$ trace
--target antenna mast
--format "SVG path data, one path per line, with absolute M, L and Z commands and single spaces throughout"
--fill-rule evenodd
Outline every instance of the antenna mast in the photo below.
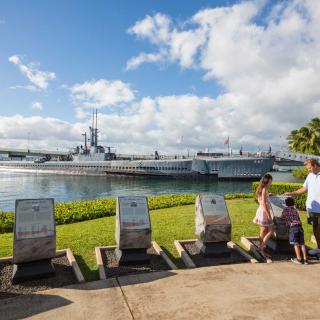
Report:
M 98 129 L 97 120 L 98 122 L 97 113 L 97 108 L 96 111 L 96 117 L 95 132 L 94 134 L 95 136 L 94 140 L 95 144 L 96 149 L 98 146 Z
M 94 137 L 95 139 L 94 134 L 94 112 L 93 110 L 92 125 L 90 128 L 90 145 L 92 148 L 95 144 Z
M 84 150 L 85 152 L 84 151 L 85 155 L 88 151 L 87 144 L 87 136 L 86 132 L 83 134 L 81 135 L 84 136 L 85 144 L 85 148 Z

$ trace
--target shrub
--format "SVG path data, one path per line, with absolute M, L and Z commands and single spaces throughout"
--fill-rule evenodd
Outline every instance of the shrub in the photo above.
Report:
M 225 194 L 224 196 L 226 200 L 241 199 L 246 199 L 251 198 L 255 195 L 252 193 L 235 193 L 233 194 Z
M 116 211 L 116 200 L 113 198 L 103 198 L 105 199 L 100 199 L 85 201 L 80 201 L 60 203 L 55 203 L 55 219 L 57 225 L 73 223 L 88 220 L 115 215 Z M 187 205 L 195 203 L 195 194 L 171 194 L 173 195 L 152 196 L 148 197 L 149 210 L 163 209 L 172 207 Z M 12 232 L 14 221 L 14 213 L 0 212 L 0 232 Z M 225 196 L 226 200 L 244 198 L 252 198 L 253 194 L 243 194 L 226 194 Z
M 9 212 L 0 212 L 0 233 L 8 232 L 12 232 L 13 228 L 14 221 L 14 217 L 13 213 Z
M 272 194 L 276 194 L 281 195 L 286 192 L 291 192 L 296 190 L 302 187 L 302 184 L 296 183 L 295 183 L 273 182 L 268 191 Z M 305 204 L 306 202 L 306 194 L 301 194 L 303 195 L 296 196 L 295 199 L 296 206 L 298 209 L 305 210 L 306 208 Z M 255 198 L 255 193 L 257 188 L 259 184 L 259 182 L 253 182 L 252 185 L 252 191 L 254 192 L 254 196 Z
M 292 173 L 294 177 L 301 179 L 306 179 L 306 178 L 308 174 L 308 172 L 306 168 L 304 167 L 302 168 L 298 168 L 294 169 Z

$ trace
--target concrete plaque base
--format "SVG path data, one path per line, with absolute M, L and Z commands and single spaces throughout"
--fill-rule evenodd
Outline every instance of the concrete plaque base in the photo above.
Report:
M 207 242 L 205 243 L 199 240 L 197 240 L 195 244 L 199 251 L 199 253 L 210 256 L 222 257 L 226 257 L 230 256 L 230 250 L 228 247 L 227 242 Z
M 13 268 L 12 283 L 13 284 L 17 284 L 24 281 L 39 279 L 43 278 L 47 278 L 55 275 L 55 270 L 50 258 L 45 260 L 43 260 L 25 263 L 18 264 L 14 264 Z
M 148 254 L 147 255 L 147 250 L 146 248 L 140 249 L 125 249 L 121 250 L 118 248 L 116 248 L 115 251 L 116 258 L 120 266 L 134 265 L 141 264 L 149 264 L 150 262 L 150 258 Z
M 278 253 L 286 253 L 290 254 L 294 253 L 294 247 L 291 245 L 290 244 L 288 240 L 278 240 L 270 239 L 267 244 L 267 247 L 271 249 L 273 252 Z

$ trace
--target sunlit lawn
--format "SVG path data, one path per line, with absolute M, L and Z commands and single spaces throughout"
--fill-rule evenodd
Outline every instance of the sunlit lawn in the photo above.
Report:
M 95 258 L 94 248 L 97 246 L 115 245 L 115 217 L 107 217 L 78 223 L 57 226 L 57 249 L 71 248 L 87 280 L 93 280 L 98 279 L 98 273 Z M 175 207 L 167 209 L 156 210 L 151 212 L 152 228 L 152 237 L 170 256 L 179 267 L 183 267 L 173 243 L 175 239 L 190 239 L 194 238 L 194 205 Z M 240 200 L 231 200 L 227 201 L 229 211 L 232 221 L 232 237 L 234 242 L 239 243 L 241 236 L 253 236 L 258 234 L 258 228 L 252 222 L 257 206 L 252 199 L 242 199 Z M 12 255 L 12 234 L 7 233 L 0 236 L 0 256 L 5 256 Z M 306 240 L 309 240 L 311 235 L 311 227 L 306 224 L 306 216 L 303 212 L 302 217 L 304 225 Z

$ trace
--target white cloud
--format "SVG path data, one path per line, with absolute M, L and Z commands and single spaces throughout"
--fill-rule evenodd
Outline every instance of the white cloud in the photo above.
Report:
M 77 123 L 73 124 L 54 118 L 37 116 L 27 117 L 18 114 L 10 117 L 0 116 L 0 120 L 2 124 L 0 128 L 0 137 L 1 145 L 5 147 L 8 146 L 13 146 L 16 148 L 27 148 L 28 134 L 30 132 L 30 144 L 32 148 L 47 148 L 55 150 L 58 148 L 63 148 L 65 149 L 73 147 L 74 142 L 81 142 L 81 134 L 85 128 L 86 124 L 79 124 Z
M 37 110 L 41 110 L 39 111 L 43 110 L 43 106 L 41 102 L 37 101 L 33 101 L 35 102 L 32 102 L 32 109 Z
M 76 117 L 76 118 L 80 119 L 84 119 L 88 117 L 90 114 L 89 112 L 85 111 L 84 110 L 84 109 L 80 107 L 78 107 L 74 108 L 75 113 Z
M 137 22 L 129 31 L 140 39 L 147 40 L 157 50 L 149 53 L 141 53 L 129 60 L 135 68 L 143 63 L 152 61 L 143 57 L 154 56 L 160 57 L 154 61 L 160 63 L 176 63 L 185 68 L 202 70 L 204 80 L 213 80 L 223 87 L 220 94 L 214 100 L 222 109 L 220 114 L 212 119 L 211 129 L 220 135 L 222 131 L 240 144 L 248 144 L 257 146 L 271 143 L 280 145 L 280 136 L 286 137 L 289 131 L 302 125 L 320 113 L 320 59 L 319 55 L 320 45 L 320 1 L 293 0 L 275 4 L 271 9 L 265 7 L 266 1 L 256 1 L 243 1 L 232 6 L 201 10 L 189 19 L 178 24 L 170 17 L 157 14 Z M 171 113 L 178 109 L 177 104 L 172 104 Z M 159 29 L 161 36 L 156 35 Z M 164 21 L 159 23 L 159 17 Z M 181 120 L 185 119 L 183 114 Z
M 10 87 L 15 89 L 18 88 L 23 88 L 31 90 L 40 89 L 40 90 L 45 89 L 48 87 L 49 81 L 53 80 L 56 76 L 54 72 L 43 71 L 39 70 L 39 63 L 35 63 L 35 62 L 27 64 L 23 63 L 22 59 L 17 55 L 13 55 L 8 58 L 9 61 L 14 64 L 18 66 L 20 71 L 33 85 L 23 86 L 16 86 Z
M 208 97 L 203 97 L 187 94 L 188 95 L 173 96 L 145 97 L 128 105 L 126 109 L 121 112 L 105 113 L 100 113 L 98 118 L 99 134 L 99 140 L 103 145 L 116 147 L 118 152 L 131 154 L 141 152 L 150 154 L 157 150 L 163 153 L 169 153 L 186 152 L 188 148 L 192 153 L 208 147 L 212 150 L 226 150 L 223 141 L 229 135 L 232 148 L 239 148 L 242 144 L 245 150 L 252 150 L 259 146 L 267 150 L 270 142 L 274 148 L 279 143 L 278 139 L 280 135 L 285 136 L 291 128 L 292 123 L 288 121 L 281 126 L 275 126 L 277 115 L 264 119 L 265 114 L 257 114 L 254 118 L 247 117 L 245 113 L 239 117 L 234 110 L 234 106 L 245 97 L 222 96 L 215 99 Z M 0 131 L 0 143 L 5 146 L 12 144 L 16 146 L 25 146 L 27 137 L 26 133 L 31 132 L 32 147 L 56 149 L 58 147 L 70 148 L 83 143 L 81 134 L 86 131 L 91 124 L 90 111 L 77 110 L 81 118 L 81 122 L 71 123 L 57 119 L 44 117 L 25 117 L 18 115 L 11 117 L 0 117 L 1 126 Z M 320 107 L 319 104 L 314 106 L 315 110 Z M 21 130 L 17 131 L 18 126 Z
M 150 153 L 157 149 L 163 152 L 169 152 L 173 153 L 186 146 L 195 151 L 202 147 L 214 142 L 222 146 L 223 138 L 223 132 L 216 133 L 211 127 L 212 118 L 220 116 L 222 110 L 213 99 L 191 95 L 182 95 L 184 96 L 146 97 L 133 103 L 122 113 L 99 114 L 98 122 L 100 135 L 99 139 L 103 145 L 110 145 L 116 147 L 118 152 L 127 153 L 145 152 Z M 9 117 L 0 117 L 2 125 L 0 129 L 0 141 L 4 146 L 14 142 L 17 147 L 25 145 L 27 137 L 26 133 L 31 132 L 32 147 L 54 148 L 59 147 L 70 148 L 82 142 L 82 133 L 88 131 L 88 127 L 91 123 L 90 114 L 85 112 L 83 122 L 69 123 L 58 119 L 42 117 L 24 117 L 20 115 Z M 183 145 L 177 141 L 184 135 Z M 17 132 L 16 127 L 22 129 Z
M 137 68 L 142 64 L 148 62 L 152 63 L 155 62 L 163 60 L 163 55 L 160 53 L 152 54 L 154 53 L 145 54 L 147 53 L 140 53 L 139 55 L 134 57 L 130 59 L 127 63 L 126 69 L 129 70 L 133 70 Z
M 205 79 L 218 81 L 224 88 L 216 98 L 190 94 L 136 98 L 134 92 L 129 85 L 119 80 L 115 81 L 100 80 L 76 84 L 69 89 L 76 105 L 75 112 L 82 122 L 70 123 L 57 119 L 41 117 L 0 117 L 0 140 L 2 145 L 12 142 L 18 146 L 26 144 L 26 132 L 31 131 L 32 146 L 51 148 L 71 147 L 82 142 L 82 134 L 91 123 L 90 113 L 86 107 L 101 107 L 125 104 L 125 108 L 108 109 L 108 113 L 99 115 L 100 140 L 102 144 L 117 147 L 118 152 L 127 153 L 151 153 L 155 150 L 172 153 L 189 150 L 196 151 L 207 148 L 224 150 L 223 140 L 230 135 L 231 148 L 239 148 L 242 144 L 245 150 L 267 149 L 270 143 L 275 150 L 282 144 L 289 131 L 305 123 L 315 116 L 319 116 L 320 104 L 320 59 L 319 55 L 320 43 L 320 2 L 296 0 L 282 3 L 272 8 L 263 18 L 263 24 L 257 23 L 262 13 L 263 1 L 246 1 L 230 7 L 201 10 L 189 19 L 178 25 L 167 16 L 148 17 L 132 27 L 129 32 L 149 41 L 157 50 L 148 54 L 141 53 L 139 58 L 128 63 L 129 69 L 137 68 L 142 62 L 169 63 L 177 63 L 183 68 L 196 68 L 202 72 Z M 22 128 L 17 132 L 16 127 Z
M 39 89 L 35 86 L 31 85 L 14 85 L 16 86 L 11 86 L 8 88 L 13 89 L 25 89 L 29 91 L 36 91 Z
M 148 15 L 143 20 L 139 21 L 127 31 L 130 32 L 128 33 L 137 35 L 138 37 L 147 39 L 152 42 L 158 44 L 169 40 L 170 34 L 170 26 L 171 22 L 168 16 L 158 13 L 152 17 Z
M 110 81 L 103 79 L 99 79 L 101 80 L 86 82 L 82 83 L 73 85 L 70 89 L 71 95 L 74 102 L 78 104 L 80 103 L 84 108 L 100 108 L 108 106 L 113 106 L 120 103 L 127 103 L 133 101 L 135 97 L 134 91 L 131 89 L 130 85 L 119 80 Z

